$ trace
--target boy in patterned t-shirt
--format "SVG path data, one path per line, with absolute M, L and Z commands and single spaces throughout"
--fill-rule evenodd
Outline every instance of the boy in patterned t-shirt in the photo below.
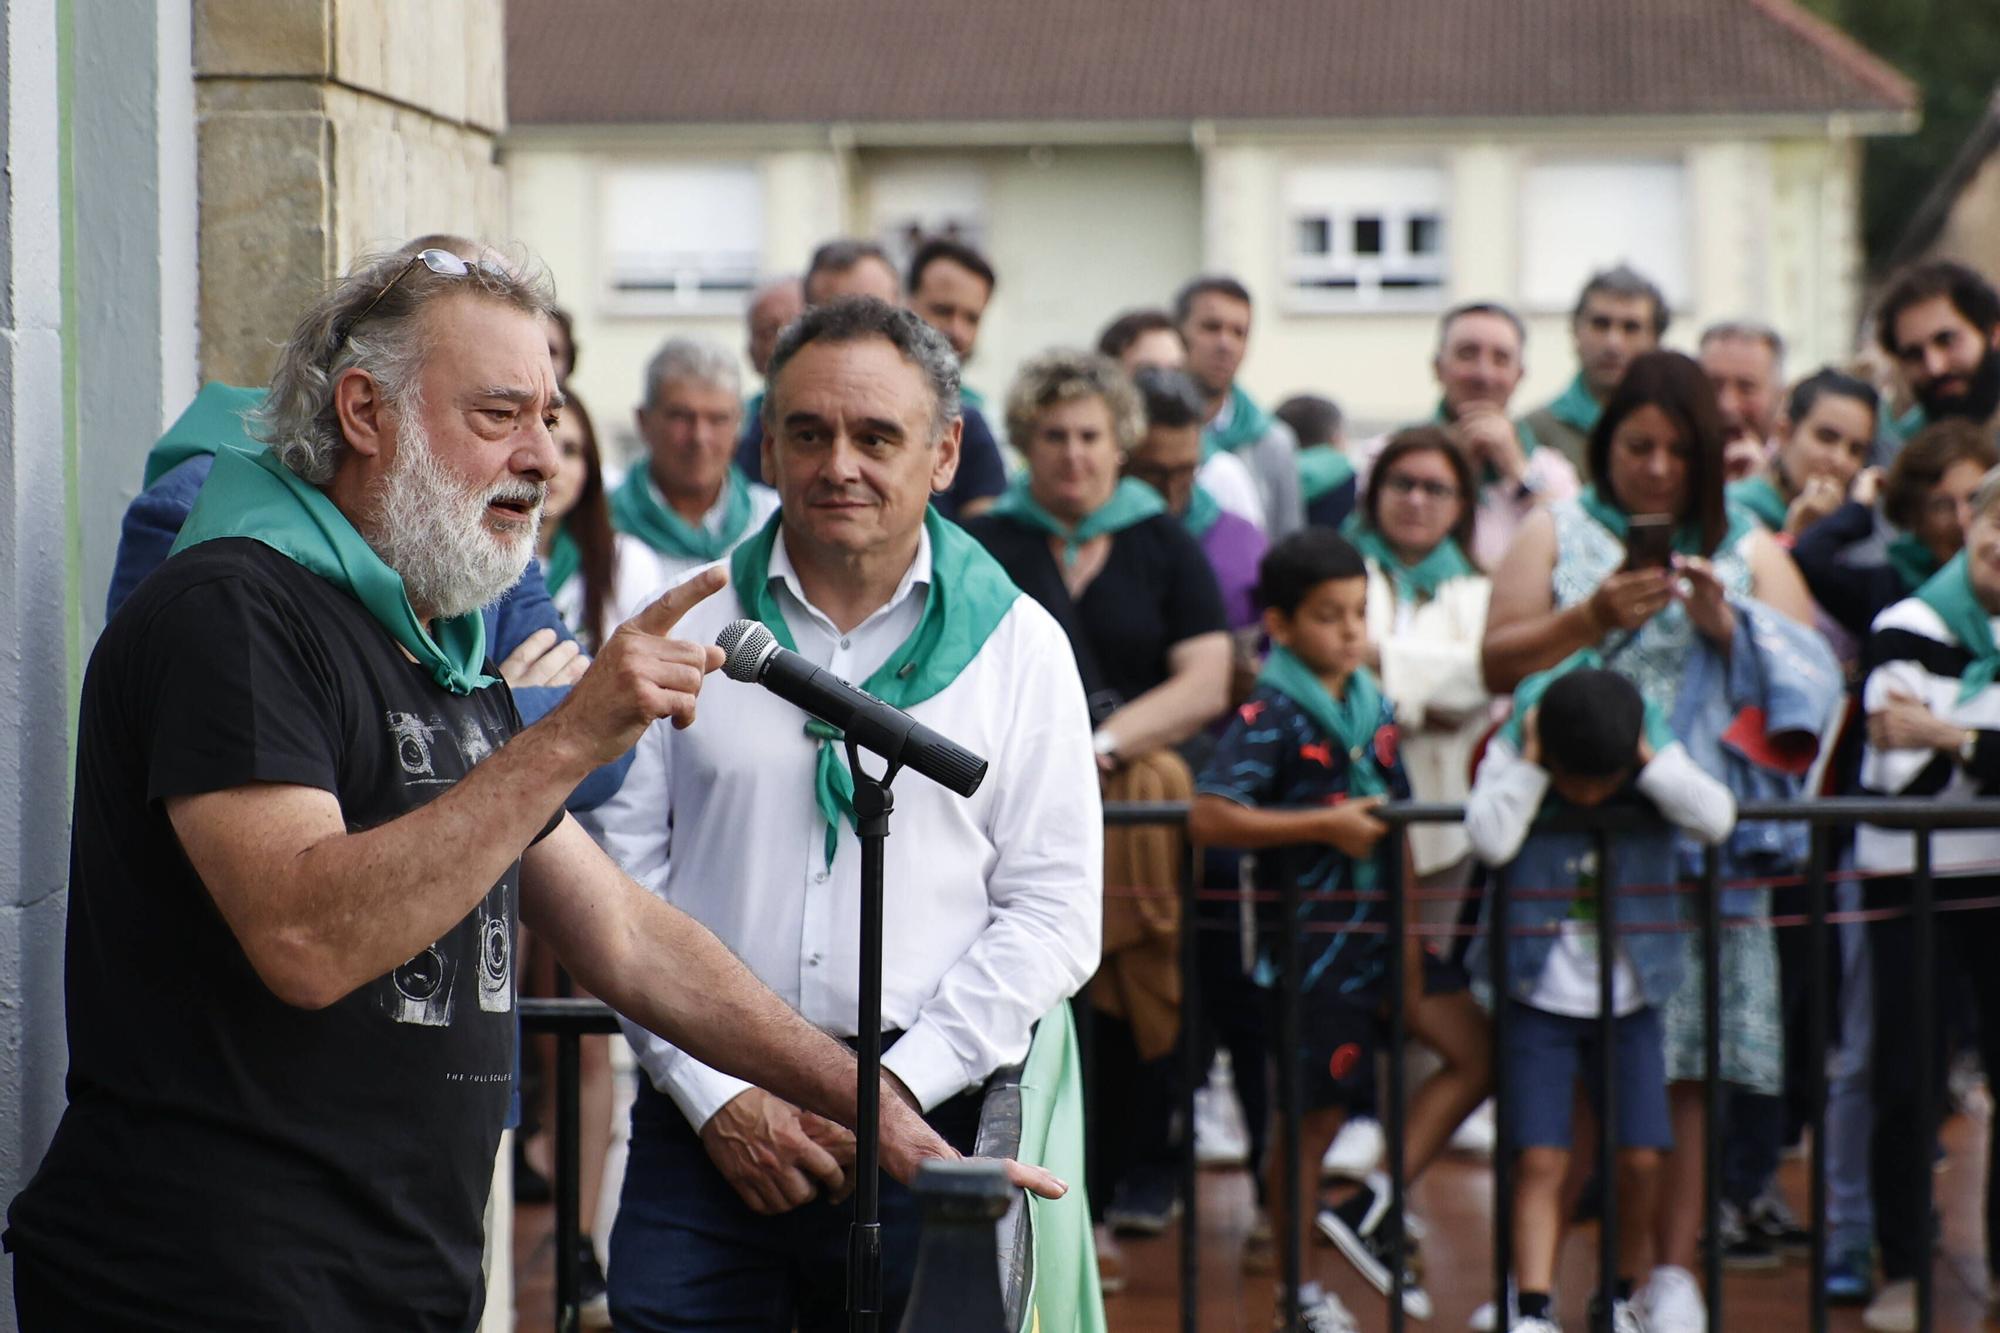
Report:
M 1201 843 L 1256 850 L 1254 884 L 1267 896 L 1293 886 L 1300 892 L 1300 1049 L 1282 1054 L 1298 1062 L 1305 1110 L 1300 1133 L 1301 1198 L 1317 1199 L 1319 1160 L 1349 1113 L 1373 1113 L 1373 1065 L 1388 1033 L 1386 894 L 1415 879 L 1408 866 L 1386 865 L 1385 825 L 1369 812 L 1384 800 L 1409 798 L 1392 711 L 1370 667 L 1377 653 L 1366 637 L 1366 569 L 1356 549 L 1328 528 L 1296 532 L 1269 551 L 1260 567 L 1259 600 L 1273 649 L 1251 698 L 1241 707 L 1201 775 L 1189 826 Z M 1460 1121 L 1485 1097 L 1491 1080 L 1490 1029 L 1459 974 L 1420 946 L 1414 932 L 1406 935 L 1404 1004 L 1407 1030 L 1442 1056 L 1444 1064 L 1412 1097 L 1405 1127 L 1405 1163 L 1412 1179 L 1434 1159 Z M 1388 1235 L 1389 1185 L 1378 1172 L 1335 1207 L 1319 1210 L 1318 1227 L 1378 1290 L 1390 1289 L 1392 1262 L 1405 1264 L 1404 1308 L 1415 1318 L 1428 1318 L 1432 1304 L 1415 1279 L 1407 1244 L 1399 1257 Z M 1301 1291 L 1302 1312 L 1310 1329 L 1341 1329 L 1351 1320 L 1332 1293 L 1309 1281 Z M 1266 932 L 1259 979 L 1275 987 L 1278 934 Z M 1283 1198 L 1281 1168 L 1272 1164 L 1271 1196 Z M 1273 1228 L 1299 1225 L 1278 1215 Z

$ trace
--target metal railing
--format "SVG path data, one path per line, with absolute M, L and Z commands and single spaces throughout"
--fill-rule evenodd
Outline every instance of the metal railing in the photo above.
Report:
M 1933 990 L 1937 911 L 1930 838 L 1938 830 L 2000 828 L 2000 800 L 1943 803 L 1911 798 L 1852 797 L 1788 802 L 1744 802 L 1738 820 L 1806 824 L 1810 850 L 1803 877 L 1808 907 L 1803 919 L 1740 922 L 1807 930 L 1808 1095 L 1811 1135 L 1809 1169 L 1810 1285 L 1807 1328 L 1826 1330 L 1826 1062 L 1831 981 L 1827 971 L 1832 832 L 1862 824 L 1912 831 L 1915 851 L 1908 914 L 1913 923 L 1918 1124 L 1930 1128 L 1937 1120 L 1932 1036 L 1939 1025 Z M 1383 889 L 1327 895 L 1281 894 L 1281 982 L 1277 1117 L 1290 1225 L 1279 1246 L 1286 1297 L 1295 1309 L 1303 1260 L 1298 1133 L 1302 1116 L 1297 1077 L 1299 995 L 1298 910 L 1309 896 L 1383 903 L 1388 1002 L 1384 1127 L 1392 1198 L 1387 1220 L 1392 1246 L 1399 1250 L 1406 1225 L 1404 943 L 1408 934 L 1455 935 L 1469 928 L 1414 924 L 1400 878 L 1402 839 L 1410 825 L 1463 822 L 1461 806 L 1404 802 L 1373 811 L 1391 827 L 1387 864 L 1397 869 Z M 1186 1209 L 1177 1247 L 1181 1329 L 1199 1329 L 1199 1178 L 1193 1134 L 1195 1092 L 1204 1084 L 1198 905 L 1204 898 L 1240 899 L 1240 891 L 1203 888 L 1198 848 L 1190 844 L 1182 884 L 1180 963 L 1182 973 L 1180 1186 Z M 1693 890 L 1703 966 L 1704 1250 L 1702 1262 L 1710 1330 L 1725 1323 L 1720 1234 L 1722 1112 L 1720 951 L 1725 889 L 1718 856 L 1711 848 Z M 611 1012 L 595 1000 L 521 1000 L 523 1030 L 557 1035 L 556 1120 L 557 1328 L 575 1328 L 577 1205 L 577 1040 L 584 1034 L 617 1030 Z M 1513 1247 L 1505 1047 L 1509 949 L 1490 949 L 1496 1110 L 1492 1270 L 1494 1298 L 1505 1323 Z M 1601 1295 L 1617 1289 L 1614 1060 L 1599 1060 L 1597 1165 L 1604 1191 L 1598 1269 Z M 1610 884 L 1617 835 L 1660 827 L 1651 813 L 1621 807 L 1566 814 L 1539 826 L 1590 834 L 1595 839 L 1600 883 Z M 1000 1269 L 1011 1327 L 1019 1327 L 1033 1259 L 1019 1190 L 999 1225 Z M 990 1086 L 978 1144 L 981 1154 L 1004 1155 L 1019 1136 L 1019 1087 L 1003 1071 Z M 1501 938 L 1538 929 L 1511 925 L 1515 898 L 1548 896 L 1548 891 L 1510 885 L 1503 871 L 1489 879 L 1490 919 L 1476 930 Z M 1185 825 L 1186 803 L 1106 803 L 1106 827 Z M 1936 1223 L 1927 1219 L 1917 1246 L 1917 1327 L 1927 1333 L 1936 1326 L 1932 1258 Z M 1391 1333 L 1405 1329 L 1401 1264 L 1391 1263 L 1392 1283 L 1385 1311 Z M 1603 1049 L 1612 1051 L 1611 967 L 1599 967 Z M 1598 958 L 1612 958 L 1619 933 L 1614 911 L 1597 912 Z M 1932 1176 L 1927 1164 L 1920 1182 L 1923 1218 L 1932 1219 Z M 1621 893 L 1681 892 L 1682 886 L 1646 886 Z M 1877 987 L 1899 980 L 1877 975 Z

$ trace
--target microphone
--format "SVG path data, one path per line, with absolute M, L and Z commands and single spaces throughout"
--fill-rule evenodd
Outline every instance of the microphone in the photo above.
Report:
M 732 679 L 762 686 L 819 720 L 839 729 L 856 745 L 892 763 L 908 767 L 958 795 L 968 798 L 979 788 L 987 770 L 987 761 L 913 719 L 909 714 L 844 681 L 779 645 L 770 630 L 757 620 L 739 619 L 724 627 L 716 642 L 726 655 L 723 671 Z

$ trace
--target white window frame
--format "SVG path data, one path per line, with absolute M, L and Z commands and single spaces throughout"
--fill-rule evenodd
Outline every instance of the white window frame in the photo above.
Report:
M 985 171 L 959 163 L 924 159 L 886 162 L 870 170 L 868 186 L 870 232 L 895 261 L 899 271 L 906 271 L 915 248 L 913 238 L 947 235 L 985 253 L 990 214 L 989 183 Z
M 755 162 L 708 160 L 624 160 L 605 163 L 598 176 L 599 276 L 608 313 L 639 316 L 739 315 L 762 275 L 766 196 L 763 174 Z M 632 240 L 645 229 L 644 217 L 662 215 L 679 206 L 716 208 L 725 215 L 720 221 L 709 220 L 664 239 L 683 242 L 682 249 L 663 247 L 646 256 Z
M 1569 315 L 1589 274 L 1621 264 L 1628 265 L 1658 285 L 1670 311 L 1692 308 L 1696 275 L 1695 178 L 1686 155 L 1672 152 L 1577 152 L 1537 154 L 1522 164 L 1517 195 L 1517 293 L 1526 312 Z M 1562 224 L 1537 214 L 1547 206 L 1549 180 L 1536 178 L 1543 170 L 1563 173 L 1557 182 L 1589 196 L 1607 215 L 1633 210 L 1631 218 L 1599 217 L 1563 236 Z M 1662 198 L 1669 183 L 1678 199 Z M 1601 184 L 1589 180 L 1592 172 L 1602 175 Z M 1560 239 L 1547 241 L 1552 230 Z
M 1449 303 L 1452 182 L 1449 166 L 1439 161 L 1370 162 L 1350 161 L 1299 162 L 1285 170 L 1280 188 L 1279 247 L 1284 309 L 1300 313 L 1430 312 Z M 1328 245 L 1324 252 L 1309 252 L 1299 245 L 1302 226 L 1324 220 Z M 1380 224 L 1377 251 L 1362 253 L 1356 246 L 1359 223 L 1372 218 Z M 1433 247 L 1426 253 L 1410 246 L 1412 225 L 1422 218 L 1434 223 Z

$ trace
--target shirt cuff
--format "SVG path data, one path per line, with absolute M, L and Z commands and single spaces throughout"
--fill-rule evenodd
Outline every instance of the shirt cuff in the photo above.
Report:
M 740 1094 L 751 1089 L 754 1085 L 719 1072 L 685 1056 L 677 1067 L 664 1077 L 653 1076 L 654 1087 L 671 1098 L 698 1133 L 717 1111 Z
M 976 1081 L 934 1023 L 921 1019 L 883 1055 L 882 1065 L 907 1087 L 925 1113 L 972 1086 Z

